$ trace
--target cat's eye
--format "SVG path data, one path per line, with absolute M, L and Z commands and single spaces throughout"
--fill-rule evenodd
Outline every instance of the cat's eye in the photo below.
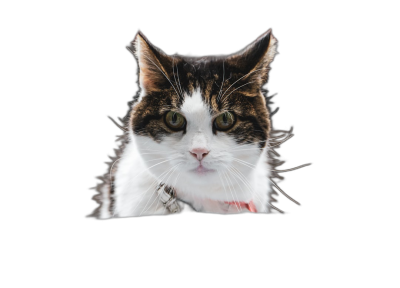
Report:
M 186 123 L 186 119 L 182 115 L 178 113 L 173 111 L 169 111 L 169 112 L 165 114 L 165 122 L 167 126 L 173 130 L 177 131 L 181 130 L 185 127 Z
M 225 112 L 217 117 L 214 121 L 214 126 L 217 130 L 224 131 L 228 130 L 230 128 L 234 125 L 236 120 L 234 114 L 229 112 Z

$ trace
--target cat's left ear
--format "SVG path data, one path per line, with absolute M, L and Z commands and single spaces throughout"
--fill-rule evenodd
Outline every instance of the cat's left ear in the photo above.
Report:
M 269 30 L 256 39 L 256 40 L 240 51 L 228 57 L 227 59 L 232 65 L 237 67 L 241 71 L 249 74 L 243 79 L 256 82 L 261 85 L 265 84 L 268 79 L 268 73 L 270 69 L 270 64 L 274 59 L 274 58 L 277 53 L 277 46 L 278 40 L 273 36 L 271 28 Z
M 145 37 L 143 33 L 139 31 L 132 42 L 127 48 L 134 56 L 137 61 L 139 68 L 139 82 L 141 87 L 148 93 L 161 90 L 165 85 L 169 85 L 167 81 L 168 73 L 166 67 L 171 67 L 171 58 L 160 49 L 154 45 Z

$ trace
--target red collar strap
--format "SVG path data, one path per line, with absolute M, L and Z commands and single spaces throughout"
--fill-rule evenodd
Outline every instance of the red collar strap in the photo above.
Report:
M 257 213 L 257 211 L 256 207 L 253 202 L 253 201 L 248 202 L 250 203 L 242 202 L 233 201 L 229 202 L 224 202 L 231 205 L 237 205 L 237 207 L 244 208 L 248 209 L 250 212 Z

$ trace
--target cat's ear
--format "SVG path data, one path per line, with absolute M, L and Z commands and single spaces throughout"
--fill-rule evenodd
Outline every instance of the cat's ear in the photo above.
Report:
M 167 55 L 160 49 L 155 46 L 145 37 L 143 33 L 139 31 L 132 42 L 130 46 L 127 47 L 128 50 L 132 52 L 137 61 L 139 68 L 139 78 L 140 86 L 148 93 L 161 90 L 166 83 L 168 75 L 167 71 L 164 67 L 169 67 L 171 60 L 169 56 Z
M 227 61 L 231 63 L 231 65 L 235 66 L 241 71 L 249 75 L 242 79 L 251 79 L 248 81 L 254 81 L 261 85 L 266 83 L 268 79 L 269 66 L 272 61 L 277 53 L 277 39 L 273 36 L 271 28 L 269 30 L 256 39 L 256 40 L 240 51 L 228 57 Z

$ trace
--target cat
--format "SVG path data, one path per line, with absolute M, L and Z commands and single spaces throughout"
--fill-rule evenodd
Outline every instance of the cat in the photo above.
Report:
M 292 131 L 273 130 L 271 117 L 277 110 L 271 113 L 270 106 L 271 102 L 263 86 L 267 83 L 270 66 L 277 52 L 277 40 L 270 29 L 241 51 L 225 56 L 189 57 L 178 55 L 168 55 L 154 45 L 139 31 L 128 48 L 134 56 L 138 65 L 138 92 L 130 103 L 128 112 L 120 124 L 111 119 L 124 132 L 118 139 L 120 145 L 111 159 L 107 173 L 98 179 L 103 180 L 95 188 L 98 193 L 93 198 L 99 205 L 91 215 L 101 219 L 116 217 L 169 214 L 189 209 L 201 212 L 222 213 L 256 212 L 267 213 L 273 210 L 282 211 L 273 205 L 275 192 L 274 187 L 290 199 L 298 203 L 278 187 L 274 179 L 283 179 L 276 167 L 284 163 L 274 149 L 293 136 Z

